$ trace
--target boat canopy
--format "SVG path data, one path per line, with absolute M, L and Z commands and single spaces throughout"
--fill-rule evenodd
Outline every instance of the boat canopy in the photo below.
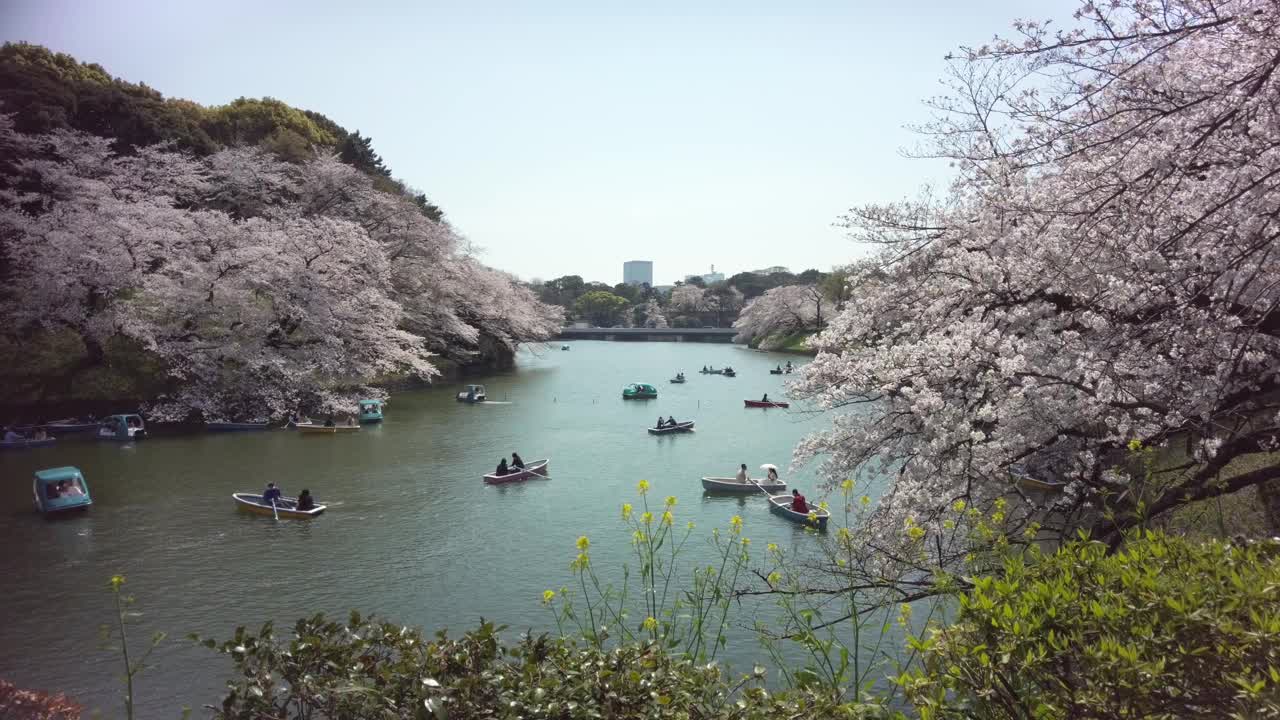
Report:
M 647 383 L 634 383 L 628 386 L 628 389 L 637 392 L 657 393 L 657 389 L 652 385 Z
M 358 401 L 358 404 L 361 410 L 379 410 L 384 405 L 384 401 L 376 399 L 363 399 Z
M 476 394 L 482 394 L 486 393 L 484 385 L 466 385 L 464 392 L 470 393 L 474 392 Z
M 82 477 L 78 468 L 71 466 L 65 466 L 56 468 L 41 470 L 35 472 L 35 478 L 43 484 L 47 484 L 81 479 Z
M 93 504 L 87 486 L 79 469 L 75 467 L 68 466 L 37 471 L 34 474 L 34 498 L 37 509 L 46 514 L 86 507 Z
M 115 414 L 107 417 L 102 423 L 116 427 L 122 426 L 129 427 L 143 427 L 143 421 L 140 415 L 134 414 Z

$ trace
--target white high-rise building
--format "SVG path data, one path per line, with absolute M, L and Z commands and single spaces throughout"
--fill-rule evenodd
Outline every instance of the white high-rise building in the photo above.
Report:
M 623 267 L 623 283 L 630 285 L 636 285 L 647 284 L 652 288 L 653 282 L 653 261 L 634 260 L 624 262 Z

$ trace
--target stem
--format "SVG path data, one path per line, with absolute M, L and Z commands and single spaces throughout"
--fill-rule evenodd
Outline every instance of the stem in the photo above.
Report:
M 133 669 L 130 661 L 125 624 L 125 616 L 120 594 L 117 588 L 114 595 L 117 613 L 117 619 L 121 642 L 121 649 L 125 668 L 126 692 L 126 714 L 127 720 L 134 720 L 133 697 Z

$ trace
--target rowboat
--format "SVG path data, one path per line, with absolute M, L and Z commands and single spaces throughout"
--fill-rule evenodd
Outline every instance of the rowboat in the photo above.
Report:
M 786 482 L 780 480 L 772 482 L 766 480 L 741 483 L 736 478 L 726 477 L 702 477 L 702 484 L 705 490 L 711 492 L 742 494 L 751 494 L 762 490 L 767 491 L 785 492 L 787 488 Z
M 548 475 L 549 459 L 528 462 L 523 469 L 517 469 L 504 475 L 488 474 L 483 476 L 483 481 L 488 484 L 500 484 L 523 481 L 533 477 L 544 478 Z
M 276 499 L 274 509 L 270 502 L 264 503 L 261 494 L 239 493 L 233 493 L 232 497 L 235 501 L 239 510 L 253 514 L 286 519 L 308 519 L 313 518 L 323 513 L 327 506 L 318 504 L 309 510 L 296 510 L 296 498 L 288 498 L 284 497 Z
M 380 423 L 384 420 L 383 413 L 384 401 L 375 399 L 365 399 L 358 401 L 359 409 L 359 422 L 362 424 L 369 424 Z
M 42 439 L 22 439 L 10 441 L 0 441 L 0 450 L 21 450 L 33 448 L 50 446 L 55 443 L 55 438 L 50 437 Z
M 693 420 L 672 425 L 668 425 L 661 428 L 651 427 L 647 428 L 650 434 L 658 435 L 685 432 L 691 432 L 695 429 Z
M 143 440 L 147 436 L 142 418 L 135 414 L 121 414 L 110 416 L 101 422 L 96 437 L 101 440 L 122 441 Z
M 676 378 L 671 378 L 669 382 L 675 384 L 682 384 L 686 382 L 686 379 L 683 377 L 674 377 Z
M 775 375 L 779 375 L 784 374 L 784 371 L 780 369 L 771 369 L 768 373 Z
M 570 349 L 570 346 L 568 345 L 562 345 L 560 349 L 563 351 L 566 351 Z
M 34 473 L 33 486 L 34 503 L 37 510 L 47 515 L 74 510 L 87 509 L 92 503 L 87 484 L 78 468 L 68 466 L 37 471 Z
M 736 371 L 729 369 L 725 369 L 721 374 L 726 377 L 736 377 Z
M 652 399 L 657 398 L 658 394 L 656 387 L 647 383 L 634 383 L 625 387 L 622 392 L 622 399 Z
M 723 374 L 725 370 L 719 370 L 712 368 L 708 369 L 699 370 L 701 374 Z
M 456 397 L 457 401 L 470 403 L 483 402 L 487 399 L 486 387 L 482 385 L 467 385 L 464 391 L 457 393 Z
M 796 523 L 807 525 L 825 531 L 831 512 L 811 505 L 809 514 L 797 512 L 791 509 L 792 497 L 788 495 L 769 496 L 770 511 L 774 514 Z
M 360 432 L 360 426 L 356 425 L 348 425 L 342 426 L 336 425 L 332 426 L 328 426 L 313 424 L 300 424 L 296 426 L 299 431 L 304 434 L 330 434 Z
M 80 423 L 73 419 L 68 419 L 51 422 L 42 426 L 48 431 L 60 435 L 65 434 L 96 431 L 100 426 L 99 422 Z
M 1045 480 L 1034 477 L 1026 473 L 1025 468 L 1016 465 L 1010 468 L 1009 472 L 1018 487 L 1024 490 L 1040 492 L 1060 492 L 1066 487 L 1067 483 L 1061 481 Z
M 258 431 L 267 430 L 269 427 L 267 422 L 210 422 L 205 425 L 207 430 L 211 432 L 235 432 Z
M 770 401 L 766 402 L 762 401 L 744 400 L 745 407 L 750 408 L 789 408 L 789 403 L 785 402 L 780 402 Z

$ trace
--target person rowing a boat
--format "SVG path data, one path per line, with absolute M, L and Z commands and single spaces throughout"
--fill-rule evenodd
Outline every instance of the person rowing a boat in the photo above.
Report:
M 677 425 L 677 421 L 675 421 L 673 416 L 669 415 L 667 421 L 667 427 L 673 427 Z
M 738 483 L 747 484 L 750 480 L 747 470 L 747 465 L 743 463 L 735 476 Z
M 793 498 L 791 508 L 794 512 L 802 513 L 806 514 L 809 513 L 809 508 L 803 495 L 799 493 L 798 489 L 793 489 Z
M 272 505 L 281 498 L 282 494 L 280 489 L 276 487 L 275 482 L 269 482 L 266 488 L 262 494 L 262 503 L 265 505 Z
M 308 489 L 303 489 L 299 495 L 297 500 L 296 509 L 302 511 L 307 511 L 315 508 L 315 501 Z
M 769 401 L 767 393 L 765 393 L 762 398 L 762 403 L 768 403 Z
M 512 469 L 524 469 L 525 465 L 521 457 L 517 453 L 513 452 L 512 455 L 512 461 L 510 465 Z

